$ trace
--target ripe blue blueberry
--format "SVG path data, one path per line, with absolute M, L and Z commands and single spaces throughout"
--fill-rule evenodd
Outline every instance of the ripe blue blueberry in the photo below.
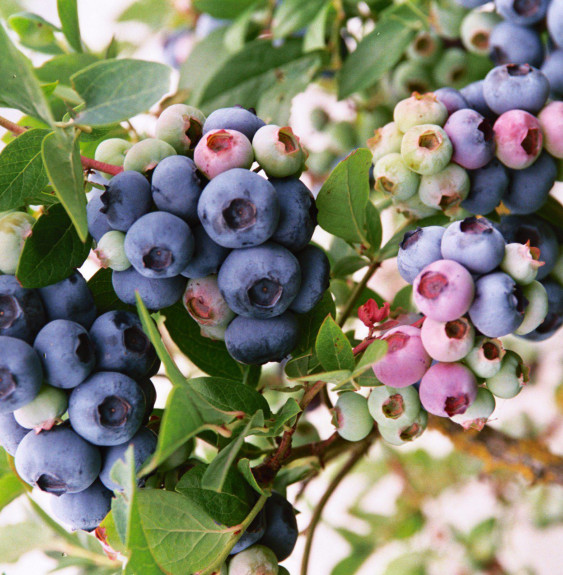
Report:
M 156 123 L 155 130 L 155 134 L 157 138 L 171 145 L 178 154 L 186 154 L 191 153 L 201 138 L 205 117 L 201 111 L 191 106 L 183 104 L 173 104 L 164 110 L 160 115 Z
M 150 310 L 159 310 L 175 304 L 181 297 L 186 285 L 186 278 L 180 276 L 176 276 L 168 278 L 149 278 L 137 272 L 134 267 L 130 267 L 126 270 L 122 271 L 114 271 L 112 274 L 112 284 L 118 298 L 123 302 L 132 305 L 136 305 L 135 291 L 138 291 L 140 296 L 146 307 Z
M 537 23 L 545 17 L 550 0 L 496 0 L 495 7 L 499 14 L 507 21 L 517 24 L 527 26 Z
M 474 214 L 478 214 L 482 215 L 487 214 L 496 208 L 499 204 L 509 185 L 509 177 L 507 169 L 495 157 L 493 160 L 483 167 L 476 170 L 469 170 L 470 186 L 470 190 L 468 195 L 465 200 L 461 203 L 461 207 Z
M 90 375 L 95 365 L 95 351 L 87 331 L 82 325 L 72 321 L 60 319 L 50 322 L 41 329 L 34 342 L 34 348 L 42 362 L 45 380 L 49 385 L 60 388 L 69 389 L 75 387 Z
M 271 237 L 275 231 L 279 220 L 280 209 L 276 190 L 271 183 L 252 171 L 236 168 L 218 175 L 207 185 L 202 193 L 198 206 L 198 214 L 201 222 L 209 236 L 218 244 L 225 247 L 236 248 L 259 245 Z
M 56 518 L 64 524 L 69 526 L 73 530 L 82 530 L 90 532 L 97 528 L 111 509 L 111 504 L 112 492 L 105 488 L 100 481 L 95 481 L 89 488 L 77 493 L 67 493 L 58 497 L 54 497 L 51 501 L 51 509 Z
M 490 272 L 500 264 L 504 256 L 505 248 L 505 242 L 501 233 L 485 218 L 469 217 L 451 224 L 447 227 L 442 239 L 441 248 L 443 257 L 460 263 L 473 273 L 482 274 Z
M 330 264 L 326 255 L 323 250 L 314 245 L 309 245 L 295 254 L 299 263 L 301 274 L 301 282 L 299 291 L 288 308 L 297 313 L 306 313 L 312 309 L 318 303 L 329 286 L 330 280 Z
M 126 232 L 136 220 L 149 211 L 151 207 L 151 200 L 150 185 L 145 177 L 135 171 L 124 171 L 113 178 L 106 187 L 105 191 L 101 194 L 100 199 L 103 205 L 99 210 L 106 215 L 108 223 L 113 229 Z
M 191 159 L 184 156 L 170 156 L 161 161 L 154 170 L 151 180 L 151 188 L 153 201 L 158 209 L 175 215 L 185 220 L 190 226 L 198 223 L 197 206 L 203 185 L 195 164 Z
M 194 239 L 190 228 L 186 222 L 177 216 L 166 212 L 152 212 L 143 216 L 132 225 L 126 235 L 124 247 L 126 255 L 136 271 L 148 278 L 168 278 L 180 275 L 191 259 L 194 249 Z
M 141 322 L 135 314 L 125 311 L 110 311 L 98 317 L 90 329 L 90 336 L 96 351 L 96 366 L 98 370 L 109 371 L 118 371 L 135 378 L 145 377 L 155 361 L 156 353 L 146 334 L 143 332 Z
M 14 337 L 32 343 L 37 333 L 46 322 L 44 306 L 39 294 L 36 290 L 23 288 L 15 277 L 10 275 L 1 275 L 0 280 L 0 335 Z
M 236 130 L 243 133 L 251 142 L 257 130 L 265 125 L 265 124 L 254 112 L 241 107 L 231 107 L 227 108 L 220 108 L 211 113 L 206 120 L 203 127 L 203 134 L 207 134 L 209 131 L 217 129 L 227 129 Z
M 289 354 L 296 345 L 298 340 L 299 330 L 298 322 L 294 314 L 288 311 L 281 315 L 267 319 L 259 319 L 237 316 L 229 325 L 225 333 L 225 342 L 230 355 L 239 362 L 249 364 L 262 364 L 272 361 L 280 361 Z
M 255 518 L 231 550 L 230 555 L 235 555 L 254 544 L 259 542 L 265 532 L 266 528 L 265 512 L 263 508 Z
M 259 318 L 268 318 L 282 314 L 291 304 L 299 290 L 301 282 L 301 270 L 297 258 L 284 247 L 271 242 L 259 246 L 232 251 L 221 266 L 218 277 L 218 283 L 220 291 L 228 305 L 235 313 L 248 317 Z
M 101 211 L 105 207 L 101 199 L 101 195 L 106 192 L 104 190 L 94 189 L 88 195 L 87 214 L 88 230 L 90 234 L 97 243 L 103 235 L 113 229 L 108 220 L 107 214 Z
M 478 330 L 486 336 L 495 338 L 504 336 L 512 333 L 521 325 L 528 302 L 523 295 L 521 287 L 517 285 L 511 277 L 502 272 L 495 272 L 480 277 L 475 283 L 475 298 L 469 310 L 470 319 Z
M 97 478 L 101 468 L 101 457 L 99 449 L 81 437 L 67 425 L 60 425 L 38 434 L 31 432 L 26 435 L 18 446 L 15 457 L 15 464 L 18 474 L 29 484 L 49 493 L 60 496 L 66 493 L 74 493 L 82 491 L 90 486 Z
M 479 113 L 490 121 L 497 117 L 488 106 L 485 100 L 483 92 L 483 80 L 479 80 L 466 85 L 460 92 L 467 102 L 470 108 L 471 108 Z
M 75 432 L 94 445 L 107 446 L 119 445 L 130 440 L 141 426 L 145 410 L 145 398 L 138 384 L 131 378 L 121 373 L 107 371 L 95 373 L 73 390 L 70 396 L 68 410 L 70 422 Z
M 4 413 L 0 415 L 0 444 L 8 454 L 14 456 L 18 446 L 22 440 L 29 431 L 29 429 L 22 427 L 16 420 L 13 413 Z
M 145 400 L 145 412 L 143 418 L 143 425 L 147 424 L 149 420 L 155 405 L 157 397 L 157 394 L 155 386 L 149 377 L 139 378 L 137 382 L 144 396 Z
M 519 25 L 509 22 L 501 22 L 492 31 L 489 39 L 490 53 L 490 57 L 495 64 L 528 64 L 532 66 L 541 66 L 544 56 L 544 48 L 539 34 L 535 29 Z
M 143 427 L 128 441 L 118 445 L 114 445 L 103 450 L 103 458 L 102 467 L 99 478 L 105 487 L 112 491 L 122 491 L 121 486 L 113 481 L 111 477 L 111 471 L 116 462 L 119 460 L 125 461 L 125 454 L 131 445 L 134 449 L 134 457 L 135 471 L 138 472 L 141 468 L 146 460 L 155 452 L 157 444 L 157 436 L 154 432 L 147 428 Z M 139 487 L 143 487 L 145 483 L 144 479 L 140 479 L 136 482 Z
M 437 260 L 442 259 L 441 248 L 441 242 L 446 228 L 439 226 L 428 226 L 423 228 L 419 227 L 412 231 L 406 232 L 400 244 L 397 259 L 397 265 L 399 273 L 404 280 L 412 284 L 417 276 L 424 267 Z
M 468 108 L 469 104 L 463 95 L 457 89 L 449 87 L 443 87 L 434 91 L 434 95 L 439 101 L 443 103 L 447 110 L 449 115 L 461 109 Z
M 53 284 L 39 289 L 39 293 L 43 302 L 48 321 L 52 321 L 56 319 L 67 319 L 78 323 L 89 329 L 96 317 L 97 312 L 93 296 L 83 276 L 77 271 L 65 279 L 55 284 Z
M 552 99 L 556 99 L 560 101 L 563 97 L 563 49 L 560 48 L 550 53 L 541 67 L 541 71 L 546 77 L 550 86 L 550 91 Z
M 194 238 L 194 252 L 190 261 L 186 267 L 182 272 L 182 276 L 195 279 L 218 273 L 220 267 L 223 262 L 231 250 L 218 244 L 210 238 L 203 226 L 198 226 L 192 230 Z
M 552 1 L 547 11 L 547 27 L 550 35 L 553 40 L 559 47 L 563 47 L 563 2 L 560 0 L 552 0 Z
M 269 179 L 276 191 L 280 209 L 279 221 L 275 231 L 271 238 L 275 242 L 282 245 L 292 251 L 298 251 L 304 248 L 310 241 L 317 223 L 317 211 L 314 198 L 310 190 L 298 178 L 275 178 Z
M 6 336 L 0 336 L 0 414 L 12 412 L 33 400 L 39 392 L 41 385 L 43 374 L 39 357 L 30 345 L 21 340 Z
M 266 521 L 266 529 L 265 533 L 259 542 L 273 551 L 280 562 L 288 558 L 291 554 L 295 546 L 298 536 L 298 528 L 294 509 L 291 503 L 284 497 L 280 494 L 274 491 L 267 500 L 264 508 Z

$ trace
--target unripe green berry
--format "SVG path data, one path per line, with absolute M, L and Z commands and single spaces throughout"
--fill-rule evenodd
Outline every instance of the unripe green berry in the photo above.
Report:
M 279 575 L 279 570 L 277 558 L 273 551 L 262 545 L 256 544 L 234 555 L 229 564 L 228 575 Z
M 306 159 L 306 154 L 297 138 L 290 127 L 282 127 L 271 124 L 261 127 L 254 136 L 252 144 L 256 160 L 269 177 L 285 177 L 293 175 L 299 175 L 304 167 Z
M 161 160 L 169 156 L 176 155 L 174 148 L 167 143 L 159 139 L 153 138 L 148 138 L 135 144 L 127 151 L 123 165 L 125 172 L 130 170 L 139 172 L 145 175 L 151 172 Z
M 487 379 L 486 382 L 487 387 L 495 396 L 506 399 L 514 398 L 517 395 L 528 380 L 529 374 L 529 370 L 519 355 L 512 351 L 508 350 L 502 362 L 501 368 L 496 375 Z
M 367 145 L 373 155 L 373 163 L 374 165 L 383 157 L 388 154 L 400 152 L 403 134 L 398 128 L 395 122 L 391 122 L 379 128 L 374 131 L 374 136 L 367 141 Z
M 395 198 L 400 201 L 406 200 L 411 197 L 417 192 L 420 180 L 420 176 L 407 167 L 399 153 L 392 153 L 384 156 L 378 160 L 374 167 L 375 189 L 380 191 L 389 193 Z
M 400 131 L 405 132 L 416 125 L 429 124 L 433 124 L 443 126 L 448 118 L 448 113 L 445 105 L 436 98 L 433 93 L 426 93 L 422 94 L 415 92 L 408 98 L 404 99 L 397 103 L 394 110 L 394 120 Z
M 490 50 L 489 39 L 491 33 L 493 29 L 502 19 L 499 15 L 493 12 L 471 11 L 463 19 L 460 30 L 462 42 L 467 51 L 482 55 L 488 55 Z
M 26 239 L 30 236 L 35 220 L 31 215 L 23 212 L 12 212 L 3 216 L 0 220 L 0 271 L 4 274 L 14 275 L 17 269 L 21 253 Z
M 420 437 L 427 427 L 428 419 L 428 413 L 422 407 L 413 422 L 408 425 L 398 427 L 385 423 L 387 424 L 378 425 L 378 429 L 381 436 L 386 442 L 396 446 L 400 446 L 412 441 Z
M 446 166 L 443 170 L 435 174 L 421 176 L 419 191 L 419 196 L 422 202 L 428 206 L 436 209 L 440 209 L 446 213 L 450 213 L 455 210 L 468 195 L 470 190 L 470 181 L 469 176 L 466 170 L 457 164 L 451 163 Z
M 432 88 L 432 79 L 428 68 L 420 62 L 411 61 L 407 60 L 399 64 L 395 67 L 392 75 L 391 84 L 392 90 L 395 96 L 400 99 L 407 98 L 414 92 L 423 93 L 429 92 Z
M 123 271 L 129 268 L 131 264 L 125 254 L 124 246 L 125 236 L 123 232 L 113 230 L 105 233 L 99 241 L 95 250 L 94 250 L 103 267 L 118 271 Z
M 522 285 L 528 284 L 534 281 L 537 275 L 539 269 L 544 263 L 538 260 L 541 256 L 538 248 L 531 247 L 528 241 L 526 244 L 516 243 L 506 244 L 504 257 L 500 265 L 500 269 L 509 275 L 518 283 Z
M 119 166 L 123 166 L 126 154 L 133 144 L 130 142 L 120 138 L 111 138 L 101 142 L 97 147 L 95 153 L 95 160 L 101 162 Z M 102 175 L 107 179 L 111 179 L 114 175 L 102 172 Z
M 501 367 L 502 361 L 506 352 L 500 339 L 494 339 L 483 336 L 479 336 L 475 341 L 473 348 L 464 359 L 464 363 L 472 370 L 475 375 L 481 378 L 490 378 L 497 374 Z
M 460 31 L 462 20 L 468 11 L 454 0 L 432 0 L 430 7 L 430 22 L 433 29 L 443 38 L 454 40 L 460 38 Z
M 37 396 L 29 403 L 14 412 L 14 416 L 19 425 L 28 429 L 51 429 L 57 419 L 64 414 L 68 406 L 68 397 L 64 390 L 44 384 L 41 388 Z
M 523 321 L 515 331 L 516 335 L 524 335 L 529 333 L 542 324 L 548 312 L 548 296 L 545 288 L 539 281 L 535 281 L 523 287 L 522 292 L 524 297 L 528 302 L 525 312 Z
M 414 61 L 427 65 L 434 64 L 439 57 L 442 51 L 442 41 L 440 37 L 434 33 L 425 30 L 418 33 L 408 47 L 406 51 L 407 57 Z
M 354 392 L 345 392 L 339 396 L 333 411 L 333 421 L 340 436 L 349 441 L 359 441 L 364 438 L 369 434 L 373 427 L 374 422 L 369 412 L 366 398 L 359 394 Z
M 413 423 L 418 415 L 421 408 L 418 392 L 413 385 L 401 388 L 395 388 L 384 385 L 372 388 L 371 392 L 368 399 L 368 408 L 371 415 L 378 425 L 382 425 L 389 429 L 394 427 L 401 428 L 407 427 Z
M 451 142 L 445 131 L 439 126 L 431 124 L 424 124 L 415 126 L 407 131 L 403 137 L 401 145 L 401 154 L 407 166 L 412 170 L 422 175 L 431 175 L 436 174 L 445 169 L 451 159 L 453 150 Z
M 410 219 L 421 219 L 438 214 L 439 210 L 428 206 L 422 202 L 418 193 L 404 201 L 399 201 L 393 198 L 393 203 L 398 213 L 401 213 Z
M 194 107 L 183 104 L 175 104 L 165 109 L 158 118 L 155 129 L 155 133 L 157 138 L 168 143 L 175 149 L 178 154 L 186 154 L 191 153 L 201 138 L 205 116 L 201 111 Z
M 451 420 L 461 425 L 465 429 L 475 429 L 481 431 L 494 411 L 496 404 L 494 396 L 487 388 L 479 388 L 475 400 L 463 414 L 454 415 Z

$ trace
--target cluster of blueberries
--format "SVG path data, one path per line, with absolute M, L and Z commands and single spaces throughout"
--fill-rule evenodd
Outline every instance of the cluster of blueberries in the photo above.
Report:
M 111 478 L 110 471 L 116 461 L 122 458 L 129 445 L 134 445 L 136 469 L 156 450 L 157 436 L 146 426 L 156 398 L 156 392 L 150 377 L 158 371 L 160 362 L 136 315 L 126 311 L 111 311 L 98 316 L 92 294 L 81 273 L 75 272 L 65 280 L 36 290 L 23 288 L 13 275 L 0 275 L 0 445 L 14 457 L 17 473 L 27 482 L 52 496 L 51 507 L 55 516 L 70 528 L 90 531 L 96 528 L 110 510 L 112 491 L 121 489 Z
M 417 219 L 436 214 L 440 210 L 451 216 L 459 217 L 464 211 L 473 214 L 488 214 L 502 203 L 513 214 L 532 214 L 544 204 L 557 178 L 557 159 L 563 159 L 563 101 L 553 101 L 546 105 L 549 94 L 549 82 L 541 71 L 527 64 L 507 64 L 493 68 L 480 86 L 470 85 L 460 91 L 448 87 L 421 95 L 417 93 L 397 104 L 394 110 L 394 121 L 378 129 L 368 143 L 373 153 L 375 189 L 390 194 L 396 208 Z
M 563 287 L 556 279 L 546 277 L 554 268 L 558 245 L 548 223 L 536 217 L 505 216 L 497 226 L 485 218 L 474 216 L 452 223 L 447 227 L 429 226 L 406 233 L 400 246 L 397 262 L 400 275 L 413 286 L 413 300 L 423 316 L 413 325 L 400 325 L 387 330 L 381 338 L 388 343 L 387 355 L 373 365 L 375 376 L 383 385 L 373 389 L 368 399 L 353 392 L 346 392 L 339 397 L 335 409 L 335 420 L 339 433 L 346 439 L 357 441 L 367 436 L 376 420 L 382 438 L 395 445 L 413 440 L 423 432 L 427 423 L 427 412 L 449 418 L 467 428 L 482 429 L 495 408 L 495 396 L 508 399 L 516 396 L 527 381 L 528 372 L 520 357 L 513 351 L 505 349 L 499 338 L 511 334 L 537 341 L 551 336 L 563 324 Z M 544 251 L 533 247 L 523 238 L 533 234 L 539 237 L 550 262 L 539 261 Z
M 111 139 L 100 143 L 95 159 L 123 166 L 125 171 L 113 177 L 102 190 L 93 191 L 87 207 L 89 230 L 97 244 L 96 252 L 103 265 L 112 269 L 112 281 L 116 294 L 124 303 L 135 304 L 135 289 L 148 308 L 154 310 L 165 308 L 182 299 L 186 309 L 207 337 L 224 340 L 231 357 L 250 365 L 280 360 L 295 347 L 299 333 L 297 314 L 307 313 L 318 303 L 329 284 L 329 261 L 321 249 L 309 243 L 316 225 L 316 209 L 313 194 L 299 179 L 307 156 L 290 128 L 266 124 L 251 111 L 238 107 L 218 109 L 206 118 L 198 109 L 178 103 L 166 109 L 158 119 L 155 138 L 149 138 L 133 145 L 123 140 Z

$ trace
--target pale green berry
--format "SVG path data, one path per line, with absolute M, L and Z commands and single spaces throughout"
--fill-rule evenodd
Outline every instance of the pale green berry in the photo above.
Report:
M 366 398 L 359 394 L 354 392 L 345 392 L 340 395 L 333 411 L 333 421 L 337 429 L 338 434 L 344 439 L 351 441 L 359 441 L 367 436 L 373 428 L 374 421 L 369 412 Z
M 451 159 L 453 148 L 450 140 L 446 132 L 439 126 L 431 124 L 425 124 L 412 127 L 404 134 L 401 146 L 401 154 L 407 166 L 414 171 L 422 175 L 430 175 L 437 174 L 446 168 Z
M 406 200 L 416 194 L 419 186 L 420 176 L 407 167 L 399 153 L 392 153 L 384 156 L 378 160 L 374 167 L 375 189 L 390 194 L 399 201 Z
M 440 209 L 447 213 L 457 208 L 469 193 L 470 187 L 470 180 L 467 171 L 457 164 L 451 163 L 438 173 L 430 175 L 422 175 L 419 188 L 419 197 L 424 204 L 435 209 Z
M 424 30 L 417 33 L 413 40 L 407 48 L 406 53 L 407 57 L 412 60 L 427 65 L 435 63 L 442 52 L 443 46 L 441 38 L 435 33 Z
M 548 296 L 545 288 L 539 281 L 533 281 L 531 284 L 525 285 L 522 289 L 523 296 L 528 302 L 525 312 L 523 321 L 514 332 L 519 335 L 525 335 L 536 329 L 544 321 L 548 311 Z
M 504 257 L 500 265 L 500 269 L 509 275 L 518 283 L 522 285 L 529 284 L 534 281 L 537 275 L 539 267 L 543 266 L 543 262 L 539 261 L 541 255 L 538 248 L 530 246 L 528 241 L 526 244 L 516 243 L 506 244 Z
M 252 146 L 256 160 L 269 177 L 285 177 L 293 175 L 299 176 L 304 167 L 307 156 L 300 143 L 299 138 L 295 135 L 290 127 L 282 127 L 272 124 L 261 127 L 255 134 L 252 141 Z
M 272 550 L 262 545 L 257 544 L 246 549 L 233 556 L 229 564 L 228 575 L 279 575 L 279 568 L 276 556 Z
M 29 403 L 14 412 L 14 416 L 17 422 L 23 427 L 29 429 L 51 429 L 57 419 L 66 412 L 68 405 L 68 395 L 63 389 L 57 388 L 44 384 L 41 388 L 37 396 Z
M 439 210 L 428 206 L 421 201 L 419 194 L 416 194 L 406 200 L 402 201 L 398 201 L 393 198 L 393 204 L 398 212 L 410 219 L 421 219 L 438 214 Z
M 158 118 L 155 129 L 156 137 L 168 143 L 175 149 L 178 154 L 187 154 L 192 152 L 200 139 L 202 135 L 203 125 L 206 119 L 204 114 L 197 108 L 183 104 L 175 104 L 165 109 Z
M 490 51 L 489 39 L 492 31 L 498 23 L 502 22 L 502 18 L 494 12 L 471 11 L 463 19 L 460 30 L 462 43 L 467 50 L 474 53 L 487 56 Z
M 101 142 L 97 147 L 95 153 L 95 160 L 101 162 L 123 167 L 126 153 L 134 145 L 130 142 L 120 138 L 111 138 Z M 114 175 L 102 172 L 102 175 L 107 179 L 111 179 Z
M 14 275 L 18 267 L 20 256 L 24 246 L 25 241 L 31 234 L 35 219 L 29 214 L 22 212 L 12 212 L 3 216 L 0 220 L 0 270 L 3 274 Z
M 374 136 L 367 141 L 367 145 L 373 155 L 373 159 L 372 161 L 374 165 L 384 156 L 391 153 L 396 153 L 400 152 L 403 134 L 398 128 L 395 122 L 391 122 L 379 128 L 374 131 Z
M 519 355 L 508 349 L 504 358 L 500 369 L 497 374 L 487 379 L 486 382 L 487 388 L 496 396 L 500 398 L 509 399 L 517 395 L 528 380 L 529 374 L 529 370 Z
M 212 340 L 223 341 L 225 340 L 225 335 L 227 326 L 210 326 L 200 325 L 200 332 L 203 337 L 208 338 Z
M 123 167 L 125 171 L 136 171 L 146 175 L 152 171 L 160 161 L 169 156 L 176 155 L 174 148 L 167 143 L 159 139 L 153 138 L 148 138 L 135 144 L 127 151 L 124 162 Z
M 193 278 L 189 279 L 183 297 L 183 303 L 186 310 L 195 321 L 202 326 L 209 327 L 216 327 L 225 328 L 231 321 L 235 317 L 235 313 L 229 308 L 219 289 L 216 275 L 211 275 L 206 277 L 197 279 Z
M 400 446 L 412 441 L 420 437 L 427 427 L 428 421 L 428 413 L 422 407 L 413 422 L 408 425 L 398 427 L 385 423 L 387 424 L 378 425 L 378 429 L 381 436 L 386 442 L 396 446 Z
M 395 388 L 385 385 L 373 387 L 368 399 L 368 408 L 371 415 L 378 425 L 383 425 L 390 429 L 393 427 L 402 428 L 407 427 L 413 423 L 418 415 L 421 408 L 418 392 L 413 385 L 401 388 Z
M 474 401 L 466 410 L 463 414 L 454 415 L 451 420 L 461 425 L 465 429 L 475 429 L 481 431 L 494 411 L 496 404 L 494 396 L 487 388 L 478 388 L 477 394 Z
M 113 230 L 104 234 L 100 239 L 95 250 L 94 250 L 103 267 L 118 271 L 123 271 L 129 268 L 131 264 L 125 254 L 124 245 L 125 237 L 125 233 Z
M 437 99 L 433 93 L 420 94 L 415 91 L 411 96 L 398 102 L 394 110 L 394 120 L 399 130 L 405 132 L 416 125 L 427 124 L 433 124 L 443 126 L 448 118 L 448 113 L 444 104 Z

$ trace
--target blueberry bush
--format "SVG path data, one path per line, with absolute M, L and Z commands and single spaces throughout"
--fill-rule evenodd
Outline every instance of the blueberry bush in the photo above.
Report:
M 369 526 L 368 538 L 341 524 L 337 530 L 352 549 L 331 574 L 358 573 L 380 545 L 413 538 L 427 524 L 423 503 L 479 474 L 488 474 L 502 500 L 532 498 L 538 526 L 563 522 L 562 484 L 563 461 L 536 429 L 512 434 L 488 423 L 504 418 L 495 405 L 537 384 L 538 342 L 557 336 L 563 320 L 563 210 L 557 185 L 563 170 L 563 10 L 561 1 L 373 0 L 193 1 L 189 6 L 152 0 L 133 2 L 118 19 L 142 23 L 161 38 L 163 63 L 130 57 L 133 48 L 115 39 L 102 51 L 92 51 L 82 39 L 77 0 L 52 0 L 59 19 L 46 20 L 16 1 L 0 4 L 0 125 L 5 131 L 0 157 L 0 446 L 0 509 L 19 498 L 34 512 L 25 522 L 0 527 L 0 560 L 12 562 L 31 549 L 43 549 L 61 568 L 74 567 L 81 573 L 155 575 L 282 575 L 302 534 L 300 575 L 319 572 L 310 560 L 315 532 L 329 499 L 348 474 L 360 470 L 371 482 L 398 473 L 404 486 L 392 517 L 363 510 L 364 489 L 351 493 L 348 512 Z M 498 555 L 509 512 L 489 516 L 466 534 L 451 528 L 450 536 L 463 550 L 467 572 L 508 573 Z M 296 516 L 305 491 L 333 460 L 338 468 L 313 510 L 306 531 L 300 533 Z M 389 562 L 385 574 L 427 574 L 436 553 L 430 545 Z M 456 450 L 446 456 L 395 448 L 418 441 L 428 428 L 449 438 Z M 294 109 L 313 84 L 313 102 L 301 122 Z M 336 99 L 354 112 L 338 119 Z M 531 496 L 523 482 L 541 484 Z M 562 410 L 560 386 L 554 402 Z

